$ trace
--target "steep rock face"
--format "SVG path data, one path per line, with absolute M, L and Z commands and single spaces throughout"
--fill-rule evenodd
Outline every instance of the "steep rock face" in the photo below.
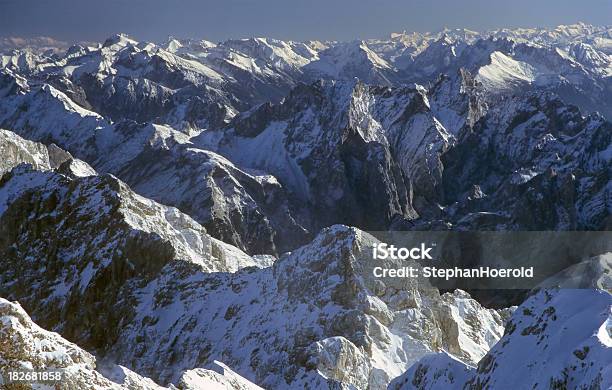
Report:
M 36 50 L 33 50 L 29 48 L 21 49 L 14 48 L 12 49 L 4 50 L 0 57 L 2 68 L 9 71 L 25 74 L 34 71 L 42 63 L 55 60 L 53 56 L 49 56 L 44 53 L 40 53 Z
M 120 362 L 171 387 L 206 388 L 216 385 L 250 389 L 254 386 L 218 361 L 225 361 L 240 374 L 267 388 L 382 388 L 424 355 L 428 357 L 410 370 L 405 382 L 420 387 L 504 385 L 517 361 L 536 344 L 537 359 L 546 362 L 543 379 L 558 387 L 607 384 L 608 368 L 589 360 L 588 352 L 605 365 L 608 350 L 590 339 L 571 354 L 550 352 L 562 339 L 587 332 L 602 313 L 586 310 L 580 324 L 563 307 L 593 301 L 593 308 L 604 306 L 600 297 L 561 298 L 554 308 L 576 333 L 546 323 L 558 320 L 537 302 L 514 324 L 534 340 L 511 336 L 484 360 L 480 360 L 501 335 L 508 311 L 487 310 L 461 291 L 441 295 L 429 286 L 371 280 L 363 255 L 374 239 L 356 228 L 337 226 L 325 229 L 309 244 L 295 250 L 321 229 L 340 221 L 366 229 L 602 229 L 610 226 L 610 125 L 597 115 L 584 116 L 547 92 L 553 92 L 587 111 L 608 106 L 610 30 L 580 25 L 550 30 L 511 30 L 480 34 L 464 30 L 395 36 L 389 41 L 295 43 L 261 38 L 212 43 L 171 41 L 164 47 L 118 35 L 97 47 L 74 46 L 62 55 L 18 51 L 0 57 L 0 125 L 19 133 L 1 132 L 0 203 L 0 295 L 20 300 L 37 321 L 107 359 Z M 83 378 L 130 387 L 126 381 L 141 381 L 121 367 L 98 379 L 89 360 Z M 570 272 L 607 272 L 608 263 L 577 264 Z M 255 253 L 294 251 L 279 258 L 246 255 L 240 249 Z M 355 77 L 384 86 L 369 86 L 353 81 Z M 543 352 L 537 349 L 547 338 L 553 340 Z M 108 173 L 117 175 L 147 200 Z M 525 379 L 541 375 L 525 369 Z M 328 81 L 299 84 L 320 77 Z M 429 355 L 446 350 L 446 358 Z M 422 81 L 426 87 L 404 85 Z M 213 239 L 208 233 L 240 248 Z
M 334 223 L 345 223 L 372 230 L 394 227 L 412 228 L 460 226 L 473 229 L 601 229 L 609 224 L 610 205 L 607 200 L 610 189 L 609 170 L 610 124 L 597 115 L 583 117 L 575 107 L 566 105 L 552 94 L 534 94 L 492 101 L 483 95 L 482 86 L 467 71 L 461 70 L 454 78 L 442 77 L 429 92 L 424 89 L 368 87 L 360 84 L 322 82 L 296 88 L 280 105 L 263 105 L 236 118 L 228 128 L 201 134 L 192 141 L 199 147 L 214 150 L 241 166 L 273 173 L 293 196 L 290 206 L 300 224 L 312 231 Z M 407 225 L 404 220 L 417 220 Z
M 212 235 L 254 253 L 275 253 L 300 244 L 309 236 L 294 220 L 286 205 L 288 201 L 284 189 L 272 176 L 255 172 L 247 173 L 237 168 L 230 162 L 213 153 L 195 149 L 184 134 L 165 126 L 143 125 L 129 121 L 112 124 L 93 112 L 82 109 L 61 92 L 48 85 L 21 95 L 14 95 L 7 98 L 0 109 L 0 123 L 29 139 L 49 143 L 54 142 L 78 157 L 88 162 L 100 172 L 113 173 L 129 183 L 141 194 L 163 203 L 176 206 L 210 229 Z M 285 232 L 283 237 L 275 238 L 278 230 Z
M 227 130 L 203 134 L 194 143 L 202 147 L 216 150 L 241 166 L 266 171 L 275 175 L 292 193 L 296 200 L 294 204 L 306 226 L 315 231 L 334 222 L 344 222 L 382 228 L 396 214 L 405 214 L 400 205 L 405 204 L 408 196 L 403 178 L 389 154 L 388 148 L 376 142 L 368 142 L 378 136 L 373 132 L 365 136 L 349 123 L 346 112 L 350 107 L 351 85 L 326 86 L 322 85 L 302 86 L 296 88 L 282 104 L 274 106 L 264 105 L 234 122 L 233 127 Z M 368 201 L 372 202 L 380 211 L 381 220 L 365 220 L 369 217 L 362 209 Z M 373 191 L 379 191 L 381 196 L 374 196 Z
M 45 143 L 55 143 L 64 149 L 73 152 L 76 157 L 90 162 L 99 152 L 96 144 L 93 140 L 97 131 L 109 126 L 110 122 L 94 112 L 83 109 L 61 92 L 49 85 L 44 85 L 18 94 L 6 96 L 2 101 L 0 109 L 0 121 L 3 127 L 29 140 Z
M 58 173 L 33 171 L 23 165 L 3 176 L 0 192 L 0 224 L 2 231 L 1 254 L 7 270 L 1 275 L 2 295 L 20 301 L 42 325 L 61 331 L 63 335 L 87 348 L 102 348 L 116 338 L 119 325 L 135 314 L 130 291 L 153 277 L 166 264 L 173 261 L 183 261 L 208 271 L 232 271 L 259 263 L 237 249 L 210 237 L 200 225 L 174 208 L 168 208 L 136 195 L 123 183 L 111 176 L 72 178 Z M 79 318 L 80 325 L 72 322 L 70 318 Z M 106 316 L 105 321 L 100 321 L 100 316 Z
M 610 180 L 610 150 L 612 146 L 611 125 L 598 116 L 583 117 L 577 110 L 548 95 L 536 95 L 527 100 L 519 98 L 506 100 L 505 107 L 492 109 L 472 130 L 466 128 L 455 147 L 443 156 L 444 172 L 444 191 L 450 219 L 469 227 L 483 227 L 536 230 L 549 229 L 559 230 L 602 229 L 608 226 L 611 207 L 609 202 Z M 488 222 L 481 218 L 486 210 L 491 217 Z
M 404 80 L 421 83 L 433 82 L 442 74 L 452 75 L 463 69 L 469 71 L 482 86 L 485 93 L 493 99 L 503 95 L 539 92 L 553 92 L 559 95 L 568 103 L 577 105 L 587 113 L 598 111 L 610 118 L 611 113 L 609 105 L 604 103 L 610 99 L 609 80 L 610 59 L 608 55 L 593 48 L 577 48 L 567 44 L 553 43 L 541 45 L 530 41 L 513 39 L 493 34 L 471 42 L 445 36 L 434 42 L 416 56 L 406 69 L 402 70 Z
M 245 377 L 265 387 L 291 388 L 304 385 L 324 388 L 342 383 L 360 388 L 381 388 L 427 351 L 448 350 L 467 362 L 476 362 L 501 335 L 504 321 L 498 312 L 485 309 L 463 293 L 440 296 L 435 290 L 409 282 L 386 286 L 368 276 L 360 252 L 367 251 L 374 239 L 358 230 L 340 226 L 326 230 L 312 243 L 280 259 L 273 267 L 258 269 L 262 258 L 253 259 L 233 247 L 210 238 L 196 222 L 172 208 L 165 207 L 134 194 L 125 184 L 110 176 L 72 177 L 53 172 L 34 171 L 22 164 L 3 176 L 0 192 L 1 253 L 8 270 L 2 274 L 0 295 L 20 301 L 37 321 L 109 360 L 116 361 L 164 384 L 196 381 L 203 374 L 196 371 L 181 379 L 181 371 L 208 366 L 222 358 Z M 351 366 L 360 370 L 346 373 Z
M 36 142 L 29 141 L 22 138 L 13 132 L 0 129 L 0 154 L 3 158 L 0 164 L 0 177 L 7 173 L 20 164 L 27 164 L 36 170 L 45 171 L 55 169 L 69 176 L 91 176 L 96 175 L 96 171 L 83 161 L 76 159 L 69 153 L 54 144 L 46 145 Z
M 427 351 L 443 348 L 452 350 L 467 361 L 476 361 L 500 335 L 503 321 L 497 312 L 484 309 L 464 294 L 439 296 L 435 290 L 419 290 L 417 286 L 404 285 L 384 287 L 363 275 L 362 266 L 352 252 L 366 249 L 367 236 L 353 229 L 336 227 L 326 231 L 312 243 L 279 260 L 273 268 L 252 272 L 245 271 L 234 275 L 210 275 L 198 274 L 177 278 L 177 270 L 166 268 L 158 280 L 148 285 L 139 297 L 141 314 L 123 334 L 123 339 L 136 344 L 137 355 L 123 344 L 116 346 L 117 360 L 144 373 L 153 373 L 169 380 L 175 371 L 168 368 L 173 365 L 180 368 L 185 364 L 199 364 L 222 357 L 243 375 L 264 387 L 291 388 L 306 386 L 326 388 L 340 382 L 360 388 L 381 388 L 405 366 Z M 464 321 L 456 313 L 457 307 L 476 322 Z M 367 285 L 378 288 L 378 297 L 370 291 Z M 242 322 L 251 324 L 248 331 L 241 327 Z M 157 296 L 165 297 L 163 301 L 154 301 Z
M 537 383 L 546 384 L 551 387 L 582 388 L 609 388 L 612 384 L 612 357 L 611 321 L 612 297 L 608 292 L 595 290 L 561 290 L 557 292 L 542 292 L 529 299 L 518 308 L 508 324 L 504 336 L 498 343 L 479 363 L 476 375 L 469 381 L 469 385 L 478 388 L 487 385 L 494 387 L 512 380 L 520 387 L 532 387 Z M 526 348 L 534 348 L 526 357 L 524 353 Z M 523 362 L 517 366 L 516 361 Z
M 96 358 L 76 345 L 67 341 L 56 333 L 46 331 L 35 324 L 19 304 L 0 298 L 0 354 L 0 366 L 4 375 L 8 370 L 62 370 L 61 389 L 70 389 L 88 388 L 97 389 L 126 389 L 161 390 L 162 388 L 149 379 L 140 376 L 122 367 L 116 367 L 124 376 L 123 383 L 117 383 L 108 379 L 96 370 Z M 9 378 L 0 378 L 0 384 L 11 386 L 2 381 Z
M 601 67 L 606 57 L 582 48 L 567 49 L 565 40 L 548 37 L 549 44 L 533 47 L 513 37 L 476 39 L 477 33 L 446 30 L 441 36 L 397 37 L 392 42 L 300 43 L 261 39 L 233 40 L 216 45 L 205 42 L 171 42 L 163 48 L 121 36 L 112 37 L 99 48 L 74 47 L 54 62 L 42 55 L 32 55 L 27 66 L 15 58 L 6 58 L 4 90 L 10 91 L 0 108 L 1 124 L 32 140 L 57 144 L 101 171 L 116 174 L 145 196 L 180 208 L 207 227 L 212 234 L 252 253 L 281 253 L 304 243 L 321 228 L 336 223 L 346 223 L 366 229 L 407 228 L 422 228 L 475 227 L 488 228 L 600 228 L 608 224 L 608 174 L 602 169 L 591 170 L 585 175 L 573 168 L 570 174 L 539 176 L 524 185 L 504 185 L 499 196 L 492 196 L 492 185 L 458 171 L 467 153 L 469 161 L 501 158 L 499 151 L 480 153 L 487 145 L 475 140 L 484 125 L 491 129 L 508 125 L 508 103 L 517 111 L 539 99 L 546 101 L 535 107 L 553 120 L 550 110 L 566 110 L 577 124 L 571 133 L 582 139 L 581 129 L 588 125 L 571 106 L 563 107 L 539 92 L 529 95 L 534 89 L 560 92 L 545 80 L 556 71 L 568 80 L 601 80 L 593 64 Z M 362 65 L 401 79 L 386 84 L 400 84 L 420 78 L 405 69 L 398 73 L 393 59 L 413 45 L 421 47 L 412 53 L 415 62 L 432 65 L 424 81 L 437 81 L 430 87 L 367 87 L 360 83 L 327 81 L 308 86 L 298 85 L 280 105 L 263 104 L 239 115 L 226 129 L 210 131 L 211 125 L 193 125 L 191 135 L 209 129 L 194 139 L 170 127 L 126 121 L 110 123 L 117 116 L 84 101 L 76 86 L 61 86 L 57 79 L 92 77 L 119 94 L 133 94 L 140 103 L 137 85 L 156 83 L 185 96 L 199 95 L 190 88 L 213 89 L 229 96 L 243 96 L 232 88 L 250 83 L 239 77 L 256 77 L 258 85 L 284 86 L 269 97 L 275 100 L 307 75 L 306 69 L 327 61 L 323 78 L 351 79 Z M 506 156 L 521 178 L 542 173 L 540 157 L 533 153 Z M 138 121 L 154 120 L 144 107 L 114 100 L 101 90 L 90 94 L 119 109 L 134 107 L 145 116 Z M 540 134 L 542 123 L 535 120 L 518 129 L 509 141 L 523 142 L 520 134 Z M 558 208 L 534 212 L 548 196 L 554 198 Z M 164 92 L 145 91 L 148 98 L 169 101 Z M 601 148 L 596 159 L 606 165 L 608 152 Z M 215 130 L 235 116 L 235 111 L 212 126 Z M 602 30 L 595 34 L 578 36 L 591 42 Z M 503 96 L 519 91 L 510 104 Z M 203 148 L 217 152 L 229 160 L 224 161 Z M 57 87 L 37 86 L 43 79 Z M 606 143 L 605 132 L 599 132 L 600 143 Z M 178 169 L 184 163 L 198 171 Z M 126 86 L 106 80 L 125 80 Z M 249 102 L 266 101 L 261 95 Z M 207 114 L 215 110 L 200 106 Z M 439 56 L 449 57 L 439 65 Z M 511 205 L 518 197 L 521 206 Z M 457 187 L 452 182 L 470 183 Z M 104 117 L 84 108 L 100 111 Z M 139 174 L 143 167 L 150 175 Z M 516 34 L 536 34 L 525 30 Z M 183 127 L 169 120 L 174 128 Z
M 487 98 L 482 89 L 482 85 L 465 69 L 460 69 L 457 73 L 449 76 L 445 75 L 441 75 L 428 92 L 428 97 L 432 110 L 436 117 L 447 130 L 456 137 L 464 127 L 472 127 L 486 113 L 488 106 Z
M 107 332 L 116 332 L 116 342 L 99 347 L 98 351 L 109 358 L 162 382 L 180 381 L 179 372 L 194 367 L 205 366 L 222 357 L 245 377 L 265 387 L 288 388 L 307 386 L 326 388 L 340 384 L 362 388 L 384 388 L 389 381 L 426 352 L 443 348 L 453 350 L 465 360 L 474 363 L 503 332 L 501 317 L 497 312 L 485 309 L 463 294 L 439 296 L 435 290 L 419 291 L 417 287 L 400 286 L 384 288 L 376 297 L 367 288 L 350 251 L 359 249 L 362 233 L 339 226 L 326 232 L 309 245 L 278 261 L 278 265 L 263 270 L 246 269 L 235 274 L 205 272 L 193 263 L 174 261 L 167 263 L 150 282 L 132 282 L 121 289 L 121 301 L 112 306 L 116 311 L 126 299 L 134 309 L 134 314 L 122 316 L 121 324 L 106 320 Z M 81 315 L 71 325 L 82 332 L 91 327 L 81 319 L 94 317 Z M 90 282 L 82 293 L 85 297 L 99 290 Z M 457 307 L 475 321 L 466 321 L 456 314 Z M 108 303 L 99 300 L 96 309 L 105 313 Z M 64 295 L 75 294 L 78 287 L 62 290 Z M 75 278 L 83 278 L 82 273 L 75 269 Z
M 452 68 L 456 66 L 460 57 L 462 50 L 465 49 L 465 43 L 455 39 L 445 34 L 431 42 L 427 47 L 415 56 L 413 60 L 408 64 L 408 68 L 403 72 L 415 81 L 422 81 L 437 77 L 440 73 L 451 73 Z
M 161 45 L 148 42 L 140 42 L 121 34 L 113 36 L 98 46 L 74 46 L 62 53 L 65 48 L 52 55 L 33 48 L 7 52 L 0 57 L 2 67 L 26 77 L 35 83 L 45 82 L 53 85 L 86 109 L 91 109 L 115 121 L 126 119 L 168 125 L 189 133 L 219 127 L 241 111 L 267 101 L 278 101 L 300 82 L 311 82 L 318 79 L 349 81 L 357 78 L 369 84 L 401 86 L 414 82 L 425 84 L 433 82 L 443 73 L 451 75 L 464 68 L 474 74 L 491 95 L 529 91 L 553 91 L 588 113 L 598 110 L 609 118 L 610 76 L 612 69 L 610 29 L 606 27 L 574 25 L 547 30 L 525 29 L 478 32 L 461 29 L 430 33 L 394 34 L 390 39 L 347 42 L 295 42 L 264 38 L 235 39 L 215 44 L 205 41 L 171 39 Z M 14 42 L 16 49 L 24 45 Z
M 29 163 L 35 168 L 41 170 L 46 170 L 51 169 L 48 149 L 41 144 L 25 140 L 12 132 L 4 130 L 0 130 L 0 154 L 3 158 L 0 162 L 0 175 L 2 175 L 21 163 Z
M 381 104 L 374 118 L 380 122 L 386 137 L 391 145 L 391 153 L 399 162 L 400 167 L 411 183 L 414 197 L 413 206 L 421 217 L 428 217 L 431 210 L 436 208 L 439 199 L 442 195 L 439 190 L 444 168 L 440 158 L 455 142 L 455 138 L 440 122 L 434 115 L 425 89 L 417 85 L 415 89 L 408 94 L 411 98 L 408 104 L 402 108 L 402 100 L 397 98 L 396 94 L 403 95 L 407 92 L 401 89 L 393 91 L 387 96 L 377 97 Z
M 228 160 L 215 153 L 195 148 L 188 144 L 174 144 L 171 139 L 166 145 L 159 145 L 154 142 L 146 145 L 138 156 L 121 168 L 109 170 L 129 183 L 134 190 L 164 204 L 174 205 L 201 223 L 211 235 L 255 254 L 273 254 L 291 249 L 304 242 L 309 235 L 293 218 L 288 206 L 287 196 L 284 189 L 274 176 L 255 171 L 247 172 L 238 168 Z
M 96 47 L 74 46 L 63 55 L 50 58 L 30 52 L 8 56 L 3 60 L 5 66 L 37 82 L 45 82 L 60 90 L 84 108 L 95 111 L 116 122 L 126 119 L 168 125 L 187 133 L 208 128 L 217 128 L 234 116 L 238 111 L 268 100 L 279 100 L 293 86 L 301 73 L 300 68 L 317 55 L 305 44 L 265 39 L 227 41 L 219 48 L 211 44 L 203 46 L 187 42 L 170 45 L 166 48 L 147 42 L 138 42 L 126 35 L 118 34 L 107 39 L 103 44 Z M 20 58 L 28 54 L 27 61 Z
M 175 52 L 180 56 L 200 62 L 222 74 L 230 81 L 226 87 L 235 95 L 240 98 L 248 106 L 268 101 L 279 101 L 294 87 L 301 78 L 303 73 L 303 67 L 318 57 L 317 51 L 307 43 L 277 40 L 269 38 L 250 38 L 246 39 L 233 39 L 222 42 L 218 45 L 207 43 L 201 43 L 190 41 L 183 41 Z
M 603 75 L 610 75 L 612 71 L 612 59 L 609 54 L 598 50 L 591 44 L 584 42 L 573 42 L 568 49 L 568 53 L 579 62 L 583 63 L 589 67 L 598 71 Z
M 412 205 L 413 194 L 425 198 L 439 198 L 435 191 L 442 174 L 440 157 L 454 139 L 432 115 L 425 91 L 421 89 L 368 87 L 360 83 L 319 83 L 298 86 L 280 105 L 264 105 L 237 118 L 228 129 L 203 133 L 194 140 L 195 145 L 215 150 L 241 166 L 272 172 L 300 202 L 293 203 L 298 215 L 314 230 L 335 223 L 346 223 L 369 229 L 385 229 L 396 217 L 414 219 L 417 215 Z
M 22 94 L 26 92 L 30 89 L 28 82 L 26 78 L 17 74 L 9 68 L 0 68 L 0 97 L 4 97 L 14 95 Z
M 433 355 L 423 359 L 391 384 L 390 389 L 442 389 L 447 387 L 470 389 L 495 388 L 505 388 L 509 385 L 520 388 L 581 388 L 606 389 L 611 386 L 612 371 L 612 338 L 611 315 L 612 299 L 609 293 L 601 290 L 564 290 L 540 291 L 517 308 L 507 326 L 504 336 L 480 362 L 477 367 L 470 367 L 445 354 Z
M 10 370 L 59 370 L 62 374 L 61 381 L 49 384 L 61 389 L 74 390 L 86 388 L 92 389 L 133 390 L 209 390 L 213 388 L 237 390 L 255 390 L 260 388 L 239 376 L 222 363 L 217 361 L 211 369 L 200 368 L 184 372 L 179 383 L 168 388 L 160 386 L 151 380 L 135 373 L 124 367 L 106 363 L 99 364 L 95 357 L 74 344 L 69 342 L 56 333 L 47 331 L 37 326 L 19 304 L 0 298 L 0 366 L 3 375 Z M 0 385 L 15 386 L 6 383 L 7 379 L 0 376 Z

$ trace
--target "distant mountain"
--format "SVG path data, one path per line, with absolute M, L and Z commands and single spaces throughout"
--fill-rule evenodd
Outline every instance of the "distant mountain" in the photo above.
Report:
M 524 29 L 477 33 L 466 30 L 446 30 L 432 34 L 395 34 L 388 40 L 371 40 L 351 42 L 288 42 L 266 38 L 230 40 L 216 44 L 205 41 L 180 40 L 172 38 L 160 45 L 137 41 L 125 35 L 117 35 L 96 46 L 73 46 L 63 55 L 51 55 L 40 50 L 25 49 L 16 40 L 14 46 L 22 51 L 8 52 L 2 56 L 3 66 L 26 73 L 31 77 L 51 83 L 84 107 L 98 112 L 115 120 L 130 119 L 168 124 L 181 128 L 212 128 L 249 106 L 270 100 L 278 101 L 299 82 L 309 82 L 319 78 L 338 80 L 358 78 L 367 83 L 398 86 L 416 82 L 423 83 L 434 82 L 440 73 L 452 74 L 462 67 L 479 76 L 493 93 L 516 87 L 515 93 L 527 87 L 531 90 L 552 90 L 587 112 L 597 110 L 610 117 L 610 106 L 602 103 L 610 99 L 610 77 L 612 73 L 612 29 L 579 24 L 550 30 Z
M 13 36 L 14 37 L 0 37 L 0 53 L 7 53 L 17 49 L 28 49 L 39 52 L 59 53 L 69 48 L 70 44 L 67 42 L 48 37 L 43 36 L 28 38 L 17 37 Z

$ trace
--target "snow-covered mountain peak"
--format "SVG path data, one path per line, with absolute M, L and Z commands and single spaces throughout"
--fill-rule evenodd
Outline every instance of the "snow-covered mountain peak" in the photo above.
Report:
M 525 62 L 517 61 L 501 52 L 495 50 L 490 57 L 490 64 L 479 69 L 476 79 L 486 87 L 493 91 L 503 91 L 519 87 L 523 83 L 529 84 L 534 82 L 538 75 L 537 69 Z
M 382 85 L 393 85 L 393 67 L 385 60 L 369 47 L 368 43 L 364 41 L 353 41 L 338 44 L 319 52 L 319 59 L 310 63 L 303 68 L 305 72 L 311 79 L 322 78 L 327 78 L 343 80 L 351 80 L 356 78 L 367 83 Z
M 438 75 L 442 72 L 444 72 L 455 62 L 465 45 L 463 42 L 453 40 L 450 36 L 444 34 L 429 44 L 424 50 L 414 57 L 414 62 L 409 65 L 410 69 L 414 69 L 415 74 L 421 74 L 425 77 L 430 77 L 435 74 Z
M 591 68 L 600 71 L 605 76 L 612 76 L 612 54 L 607 54 L 594 48 L 593 45 L 581 42 L 577 42 L 570 45 L 568 49 L 568 52 L 578 63 L 583 64 Z
M 434 390 L 450 388 L 478 389 L 487 388 L 504 388 L 510 383 L 521 388 L 555 387 L 560 388 L 590 388 L 603 389 L 610 388 L 612 375 L 609 355 L 612 348 L 611 330 L 612 298 L 609 292 L 586 289 L 541 290 L 517 308 L 508 323 L 503 337 L 479 363 L 477 367 L 471 367 L 444 353 L 431 355 L 423 359 L 390 385 L 391 390 L 409 390 L 413 389 Z
M 102 47 L 114 49 L 116 50 L 130 45 L 137 45 L 139 42 L 124 33 L 118 33 L 106 39 L 102 45 Z
M 229 40 L 222 43 L 221 46 L 229 48 L 253 58 L 267 61 L 281 69 L 288 66 L 292 67 L 296 70 L 317 58 L 317 52 L 307 45 L 303 43 L 266 38 L 250 38 L 252 39 L 233 40 Z

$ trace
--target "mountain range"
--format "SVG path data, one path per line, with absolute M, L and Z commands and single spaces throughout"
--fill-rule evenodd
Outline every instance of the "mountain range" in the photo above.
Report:
M 492 306 L 465 291 L 440 291 L 433 285 L 412 281 L 382 282 L 364 273 L 364 254 L 377 240 L 373 231 L 608 231 L 612 226 L 612 185 L 612 28 L 579 24 L 548 29 L 448 30 L 433 33 L 397 33 L 388 38 L 346 42 L 297 42 L 263 38 L 235 39 L 222 42 L 173 38 L 152 44 L 119 33 L 102 42 L 65 47 L 50 40 L 0 40 L 0 260 L 0 370 L 63 368 L 66 388 L 168 389 L 282 389 L 305 388 L 379 389 L 506 388 L 520 376 L 519 388 L 609 388 L 612 384 L 611 255 L 597 252 L 590 262 L 573 266 L 596 276 L 595 289 L 575 289 L 566 273 L 547 286 Z

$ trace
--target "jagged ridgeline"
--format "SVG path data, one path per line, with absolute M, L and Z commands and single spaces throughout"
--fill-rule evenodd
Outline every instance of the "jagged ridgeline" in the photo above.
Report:
M 0 386 L 9 386 L 3 373 L 10 369 L 62 369 L 66 379 L 59 388 L 173 389 L 296 389 L 381 389 L 502 388 L 520 377 L 520 388 L 608 388 L 612 385 L 610 255 L 602 253 L 549 279 L 547 285 L 564 287 L 532 293 L 518 308 L 490 309 L 463 291 L 441 292 L 425 281 L 379 281 L 366 272 L 368 252 L 377 239 L 364 231 L 416 230 L 611 230 L 612 150 L 612 29 L 581 24 L 550 29 L 504 30 L 482 33 L 458 29 L 429 34 L 394 34 L 390 39 L 347 42 L 293 42 L 262 38 L 220 42 L 170 39 L 163 43 L 142 42 L 122 34 L 100 43 L 48 50 L 52 41 L 33 41 L 33 48 L 8 49 L 0 42 L 0 296 Z M 572 290 L 577 272 L 592 276 L 591 290 Z M 515 303 L 487 293 L 490 302 Z

